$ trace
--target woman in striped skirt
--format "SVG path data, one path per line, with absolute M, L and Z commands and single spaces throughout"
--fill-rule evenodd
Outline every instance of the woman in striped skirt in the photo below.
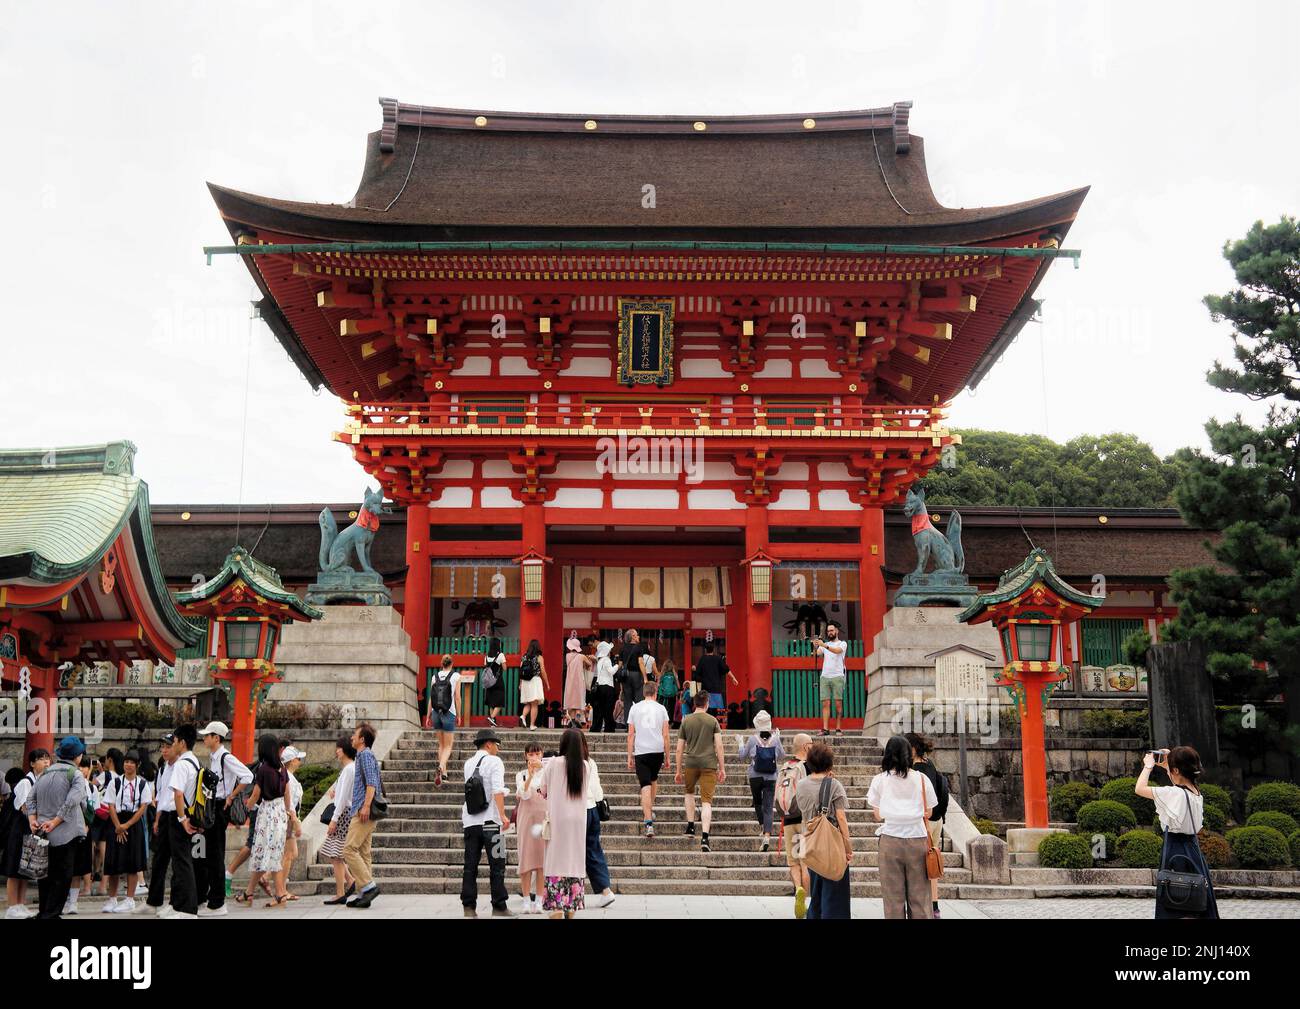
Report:
M 350 880 L 343 854 L 351 818 L 351 801 L 354 781 L 356 752 L 348 736 L 342 735 L 336 742 L 336 757 L 342 769 L 330 793 L 334 801 L 334 810 L 328 829 L 327 837 L 320 849 L 321 856 L 329 860 L 333 866 L 336 892 L 334 898 L 323 901 L 329 905 L 341 905 L 355 892 L 355 882 Z

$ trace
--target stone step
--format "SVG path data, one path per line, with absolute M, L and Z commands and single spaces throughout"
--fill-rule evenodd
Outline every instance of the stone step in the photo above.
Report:
M 679 826 L 661 826 L 656 838 L 646 838 L 637 831 L 611 832 L 602 829 L 602 846 L 607 854 L 614 851 L 698 851 L 700 837 L 685 835 Z M 418 850 L 441 851 L 462 849 L 463 833 L 457 830 L 442 832 L 418 832 L 376 833 L 371 837 L 374 851 L 393 849 L 407 851 Z M 730 835 L 713 832 L 710 839 L 714 852 L 757 852 L 758 836 L 754 831 L 744 835 Z M 879 839 L 874 836 L 855 835 L 855 850 L 869 853 L 878 851 Z M 507 847 L 512 850 L 517 846 L 516 834 L 507 834 Z M 953 853 L 951 841 L 944 839 L 944 852 Z M 774 834 L 772 843 L 775 850 L 776 839 Z
M 448 815 L 446 811 L 427 808 L 424 813 L 383 821 L 379 829 L 386 834 L 395 830 L 431 833 L 459 832 L 462 828 L 460 815 Z M 711 835 L 758 835 L 758 827 L 751 812 L 749 816 L 738 815 L 729 818 L 715 816 L 711 824 Z M 641 832 L 642 824 L 638 818 L 615 819 L 602 824 L 602 835 L 636 833 Z M 878 825 L 855 822 L 850 820 L 850 836 L 875 836 Z M 665 817 L 657 822 L 657 827 L 669 831 L 679 831 L 682 821 Z
M 629 866 L 629 872 L 658 881 L 697 881 L 702 892 L 711 892 L 714 883 L 778 883 L 788 888 L 790 876 L 786 866 L 713 867 L 700 864 L 680 864 L 667 866 Z M 446 864 L 394 864 L 376 863 L 373 868 L 375 877 L 380 880 L 401 879 L 460 880 L 463 872 L 462 865 Z M 969 870 L 953 868 L 945 873 L 945 879 L 951 884 L 970 882 Z M 878 879 L 878 869 L 874 866 L 860 866 L 854 865 L 854 875 L 872 883 Z M 332 868 L 328 866 L 312 866 L 311 878 L 333 880 Z M 478 876 L 483 881 L 488 881 L 489 873 L 485 859 L 480 862 Z M 507 876 L 517 877 L 517 873 L 508 869 Z M 615 867 L 610 876 L 620 875 Z
M 644 847 L 637 849 L 604 849 L 610 865 L 675 866 L 685 864 L 700 864 L 712 867 L 786 867 L 785 853 L 777 853 L 775 844 L 767 854 L 757 850 L 757 841 L 751 841 L 747 850 L 700 852 L 697 844 L 687 847 L 668 848 L 657 845 L 657 839 L 647 839 Z M 463 849 L 459 846 L 434 849 L 416 848 L 374 848 L 373 852 L 374 864 L 401 865 L 421 865 L 434 864 L 460 866 L 463 860 Z M 878 864 L 878 850 L 855 850 L 855 865 L 874 866 Z M 944 864 L 955 869 L 963 868 L 960 853 L 945 852 Z M 509 864 L 516 864 L 517 845 L 509 844 L 506 849 Z M 324 873 L 331 871 L 326 863 L 311 867 Z
M 684 895 L 794 897 L 789 879 L 780 881 L 664 880 L 641 878 L 617 879 L 611 880 L 611 889 L 617 894 L 639 895 L 643 894 Z M 461 888 L 461 880 L 458 874 L 455 878 L 429 879 L 396 877 L 381 879 L 381 893 L 393 895 L 458 894 Z M 857 882 L 858 873 L 855 869 L 850 894 L 857 898 L 878 898 L 882 895 L 879 883 L 874 881 Z M 940 883 L 940 899 L 958 899 L 972 884 Z M 480 905 L 487 897 L 488 876 L 480 875 L 478 888 Z M 333 894 L 333 882 L 323 880 L 315 883 L 319 895 Z M 974 899 L 990 899 L 986 891 L 999 889 L 992 887 L 978 887 Z M 1006 896 L 1023 898 L 1034 894 L 1019 888 L 1006 888 L 1014 891 Z M 518 880 L 508 880 L 508 888 L 512 896 L 518 895 Z

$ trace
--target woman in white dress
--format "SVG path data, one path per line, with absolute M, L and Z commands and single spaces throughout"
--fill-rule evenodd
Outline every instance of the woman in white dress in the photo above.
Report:
M 530 730 L 536 729 L 539 704 L 544 703 L 549 686 L 539 642 L 533 638 L 520 662 L 520 684 L 521 723 Z

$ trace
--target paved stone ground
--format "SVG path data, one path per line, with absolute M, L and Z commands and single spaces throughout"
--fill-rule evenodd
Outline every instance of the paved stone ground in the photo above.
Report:
M 752 918 L 791 919 L 793 903 L 792 898 L 642 895 L 620 895 L 609 908 L 582 912 L 580 917 L 609 919 Z M 1040 899 L 1025 900 L 979 901 L 940 901 L 943 919 L 1007 919 L 1026 918 L 1151 919 L 1153 902 L 1143 899 L 1108 898 Z M 323 905 L 320 898 L 305 897 L 280 909 L 248 908 L 230 905 L 230 914 L 221 920 L 228 922 L 252 918 L 293 919 L 360 918 L 368 916 L 407 919 L 434 918 L 463 918 L 460 903 L 456 895 L 396 895 L 380 897 L 368 913 Z M 1267 918 L 1300 919 L 1300 900 L 1223 900 L 1218 903 L 1223 918 Z M 852 916 L 861 919 L 882 919 L 883 911 L 881 900 L 866 898 L 852 900 Z M 121 917 L 99 914 L 100 899 L 85 899 L 75 920 L 123 921 Z M 486 901 L 480 899 L 479 914 L 486 918 L 491 910 Z M 522 920 L 546 920 L 545 915 L 523 916 Z M 150 922 L 148 917 L 124 916 L 131 921 Z M 517 906 L 517 898 L 512 898 L 511 907 Z

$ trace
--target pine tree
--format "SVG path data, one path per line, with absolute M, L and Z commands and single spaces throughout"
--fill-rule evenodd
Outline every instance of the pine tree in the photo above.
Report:
M 1211 549 L 1218 565 L 1174 572 L 1170 580 L 1180 613 L 1170 628 L 1172 637 L 1204 640 L 1220 703 L 1238 703 L 1283 694 L 1293 777 L 1300 768 L 1300 226 L 1293 217 L 1267 227 L 1258 221 L 1242 240 L 1226 243 L 1223 255 L 1232 266 L 1238 286 L 1228 293 L 1203 299 L 1214 321 L 1231 325 L 1235 364 L 1216 363 L 1206 376 L 1211 386 L 1269 404 L 1264 424 L 1254 428 L 1239 415 L 1227 423 L 1211 419 L 1206 426 L 1211 452 L 1187 454 L 1175 494 L 1176 505 L 1190 524 L 1222 533 Z

